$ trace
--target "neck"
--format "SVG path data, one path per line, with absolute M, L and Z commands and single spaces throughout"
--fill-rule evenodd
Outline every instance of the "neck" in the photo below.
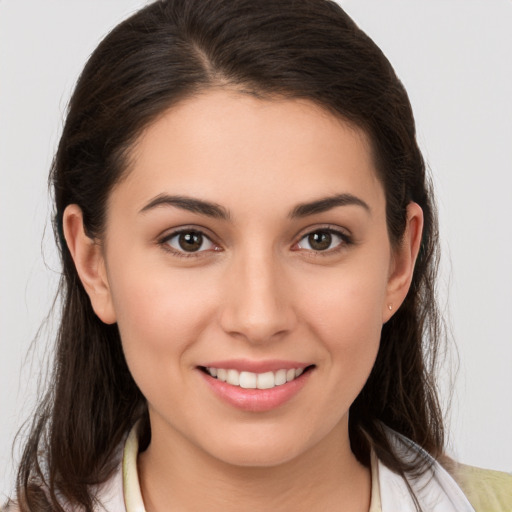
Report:
M 348 424 L 344 421 L 317 444 L 293 459 L 270 467 L 253 467 L 234 465 L 211 456 L 176 433 L 171 436 L 152 425 L 152 441 L 147 450 L 139 456 L 139 475 L 146 512 L 159 512 L 177 510 L 201 510 L 207 505 L 208 510 L 214 512 L 226 512 L 246 510 L 271 510 L 275 512 L 283 512 L 291 510 L 345 510 L 368 512 L 370 504 L 371 483 L 370 470 L 359 464 L 351 451 L 348 436 Z

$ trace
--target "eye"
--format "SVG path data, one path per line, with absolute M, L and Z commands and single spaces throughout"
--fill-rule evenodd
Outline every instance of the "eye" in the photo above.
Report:
M 193 253 L 202 252 L 210 250 L 215 250 L 216 246 L 206 235 L 199 231 L 195 230 L 184 230 L 173 234 L 165 238 L 161 243 L 168 245 L 175 251 L 179 253 Z
M 309 233 L 300 239 L 297 245 L 298 248 L 317 252 L 329 251 L 338 248 L 342 245 L 349 243 L 349 237 L 346 235 L 331 229 L 320 229 Z

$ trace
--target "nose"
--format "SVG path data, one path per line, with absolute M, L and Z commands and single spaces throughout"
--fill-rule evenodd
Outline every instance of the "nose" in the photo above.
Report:
M 292 291 L 281 266 L 277 260 L 272 254 L 264 255 L 260 254 L 237 258 L 230 266 L 226 273 L 230 276 L 226 279 L 225 298 L 220 317 L 221 328 L 232 336 L 245 339 L 252 344 L 262 344 L 282 338 L 294 328 L 297 319 L 293 307 L 291 299 Z

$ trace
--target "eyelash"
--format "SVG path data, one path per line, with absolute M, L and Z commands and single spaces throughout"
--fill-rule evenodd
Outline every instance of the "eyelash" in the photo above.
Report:
M 183 234 L 192 234 L 202 236 L 202 243 L 207 241 L 214 246 L 213 252 L 221 251 L 222 249 L 212 240 L 210 236 L 206 235 L 202 230 L 194 228 L 183 228 L 166 235 L 158 241 L 158 244 L 165 250 L 169 252 L 174 256 L 186 258 L 197 257 L 206 252 L 212 252 L 209 250 L 192 251 L 178 250 L 170 245 L 171 240 L 178 237 Z
M 171 240 L 183 234 L 188 234 L 199 235 L 202 239 L 202 244 L 206 241 L 213 245 L 213 252 L 219 252 L 223 250 L 212 240 L 210 236 L 206 235 L 202 230 L 193 228 L 183 228 L 166 235 L 157 242 L 163 249 L 178 257 L 190 258 L 199 256 L 212 251 L 211 249 L 192 251 L 189 252 L 175 248 L 170 245 Z M 348 246 L 353 244 L 352 238 L 347 234 L 337 229 L 328 226 L 318 228 L 303 234 L 293 246 L 293 251 L 301 251 L 299 244 L 304 240 L 313 235 L 321 233 L 337 237 L 341 240 L 334 248 L 328 248 L 324 250 L 304 249 L 310 253 L 313 257 L 333 255 Z
M 329 226 L 320 227 L 307 232 L 298 239 L 300 240 L 293 245 L 299 248 L 293 250 L 300 250 L 299 244 L 313 235 L 321 233 L 323 234 L 327 234 L 331 237 L 338 237 L 340 241 L 335 247 L 322 250 L 304 249 L 313 257 L 324 257 L 331 256 L 346 248 L 354 243 L 352 237 L 347 234 L 347 233 Z

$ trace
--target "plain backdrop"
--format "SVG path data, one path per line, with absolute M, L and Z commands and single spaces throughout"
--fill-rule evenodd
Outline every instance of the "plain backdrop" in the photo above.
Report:
M 442 375 L 443 403 L 448 407 L 448 398 L 453 394 L 449 417 L 449 451 L 463 462 L 512 472 L 512 28 L 512 0 L 344 0 L 342 6 L 385 52 L 408 90 L 416 116 L 419 142 L 434 177 L 440 212 L 443 255 L 439 292 L 458 348 L 459 372 L 453 386 L 457 356 L 453 350 Z M 49 320 L 40 331 L 34 350 L 26 357 L 27 352 L 51 306 L 58 279 L 59 263 L 53 244 L 46 180 L 72 87 L 89 54 L 113 25 L 147 2 L 137 0 L 0 0 L 0 457 L 0 497 L 12 487 L 14 461 L 10 450 L 16 431 L 29 416 L 39 387 L 38 374 L 47 369 L 44 357 L 45 346 L 51 342 L 56 319 Z

